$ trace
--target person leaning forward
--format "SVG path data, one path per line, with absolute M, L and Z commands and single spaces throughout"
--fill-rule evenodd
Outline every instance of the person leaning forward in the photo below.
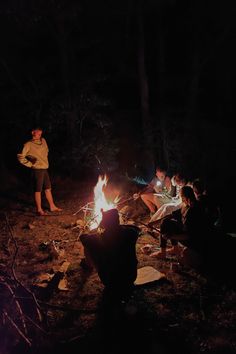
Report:
M 23 147 L 21 153 L 17 154 L 17 158 L 20 163 L 24 166 L 32 169 L 32 174 L 34 189 L 34 195 L 37 213 L 42 216 L 46 215 L 46 212 L 42 208 L 41 196 L 42 190 L 44 190 L 46 198 L 49 204 L 50 211 L 53 212 L 57 211 L 61 211 L 62 209 L 57 207 L 54 202 L 51 190 L 51 183 L 50 178 L 48 172 L 49 165 L 48 158 L 48 153 L 49 149 L 46 140 L 42 136 L 43 131 L 41 127 L 36 127 L 31 130 L 32 139 L 26 142 Z
M 173 188 L 170 177 L 168 176 L 165 168 L 159 165 L 156 169 L 155 176 L 147 186 L 139 193 L 133 195 L 134 199 L 136 199 L 140 196 L 145 205 L 148 207 L 150 214 L 151 218 L 155 213 L 162 205 L 171 201 L 173 194 Z

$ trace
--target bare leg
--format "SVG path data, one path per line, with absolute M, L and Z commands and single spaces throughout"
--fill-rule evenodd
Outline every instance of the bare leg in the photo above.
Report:
M 45 214 L 42 208 L 41 203 L 41 192 L 35 192 L 34 194 L 35 198 L 35 202 L 37 210 L 37 211 L 40 215 L 44 215 Z
M 154 198 L 153 194 L 149 193 L 150 194 L 143 194 L 142 193 L 141 198 L 147 207 L 149 208 L 150 212 L 154 213 L 156 211 L 155 207 Z
M 169 255 L 174 255 L 178 256 L 180 253 L 180 248 L 178 244 L 174 245 L 173 244 L 172 248 L 168 249 L 167 252 Z
M 172 248 L 168 249 L 165 248 L 167 247 L 161 247 L 161 250 L 159 251 L 154 252 L 149 256 L 156 258 L 165 259 L 167 254 L 170 255 L 178 256 L 180 253 L 180 249 L 178 245 L 173 245 Z
M 45 191 L 45 195 L 48 202 L 49 203 L 50 211 L 61 211 L 62 209 L 57 207 L 54 202 L 52 194 L 51 189 L 46 189 Z
M 150 254 L 151 257 L 159 259 L 165 259 L 166 257 L 166 247 L 162 247 L 160 251 L 157 251 Z

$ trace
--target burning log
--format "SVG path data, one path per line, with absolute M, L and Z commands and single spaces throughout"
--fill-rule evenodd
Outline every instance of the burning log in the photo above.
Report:
M 98 181 L 94 189 L 94 201 L 87 203 L 83 206 L 76 212 L 72 215 L 76 215 L 83 210 L 83 219 L 78 219 L 75 226 L 71 229 L 79 229 L 79 235 L 77 239 L 78 240 L 81 234 L 85 232 L 91 232 L 97 229 L 102 219 L 102 211 L 107 211 L 111 209 L 118 209 L 118 207 L 122 206 L 121 210 L 119 210 L 119 214 L 121 219 L 122 219 L 123 223 L 136 224 L 143 226 L 147 229 L 150 235 L 156 238 L 156 232 L 159 236 L 160 230 L 154 225 L 147 224 L 140 221 L 136 222 L 132 220 L 131 216 L 126 210 L 130 209 L 126 204 L 131 201 L 135 201 L 136 199 L 133 195 L 121 201 L 119 195 L 116 195 L 113 200 L 108 198 L 105 192 L 107 185 L 108 181 L 108 177 L 106 176 L 99 176 Z
M 76 212 L 72 215 L 77 215 L 81 210 L 84 213 L 83 220 L 78 220 L 76 226 L 72 229 L 78 228 L 84 230 L 82 231 L 88 230 L 92 230 L 96 229 L 99 225 L 102 219 L 102 211 L 107 211 L 117 207 L 119 200 L 118 194 L 114 199 L 115 200 L 110 200 L 105 194 L 105 189 L 109 178 L 105 175 L 98 177 L 98 181 L 94 189 L 94 201 L 87 203 L 83 206 Z
M 114 201 L 109 201 L 106 197 L 104 191 L 104 190 L 107 185 L 108 179 L 106 175 L 104 177 L 100 176 L 99 176 L 97 184 L 94 189 L 94 209 L 92 215 L 92 221 L 91 221 L 89 226 L 90 230 L 97 228 L 100 223 L 102 219 L 102 210 L 105 211 L 115 208 L 119 200 L 119 198 L 117 195 Z

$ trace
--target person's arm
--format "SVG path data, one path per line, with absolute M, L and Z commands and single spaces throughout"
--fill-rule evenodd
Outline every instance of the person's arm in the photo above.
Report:
M 35 161 L 31 161 L 29 160 L 31 159 L 27 158 L 27 155 L 29 154 L 30 148 L 28 143 L 25 143 L 21 153 L 17 154 L 17 158 L 20 163 L 25 166 L 29 168 L 30 168 L 34 165 Z
M 153 191 L 153 186 L 149 184 L 141 191 L 140 195 L 141 194 L 148 193 L 152 193 Z
M 171 218 L 178 221 L 178 222 L 182 223 L 182 214 L 181 209 L 178 209 L 174 211 L 169 215 L 169 218 Z
M 140 192 L 133 194 L 133 196 L 134 200 L 138 199 L 142 194 L 149 193 L 153 193 L 154 189 L 154 179 L 152 179 L 152 181 L 143 188 Z
M 157 180 L 155 176 L 147 185 L 142 192 L 142 194 L 145 193 L 153 193 L 155 191 L 154 188 L 157 182 Z
M 42 138 L 43 145 L 44 144 L 45 144 L 47 152 L 48 154 L 49 150 L 46 140 L 44 139 L 46 138 Z

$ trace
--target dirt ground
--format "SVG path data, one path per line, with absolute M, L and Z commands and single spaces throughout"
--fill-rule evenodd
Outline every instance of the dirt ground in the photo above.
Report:
M 83 205 L 92 200 L 92 187 L 90 183 L 76 184 L 71 182 L 69 188 L 59 184 L 55 196 L 58 205 L 63 208 L 63 212 L 42 217 L 36 216 L 32 199 L 29 194 L 22 192 L 7 193 L 1 197 L 0 281 L 1 310 L 0 329 L 0 354 L 29 353 L 105 353 L 114 354 L 127 350 L 131 353 L 165 354 L 174 353 L 236 353 L 236 291 L 222 281 L 207 278 L 192 269 L 183 268 L 177 271 L 170 269 L 174 259 L 160 260 L 152 258 L 141 251 L 142 245 L 149 244 L 158 247 L 158 238 L 153 237 L 139 221 L 143 223 L 147 222 L 147 213 L 139 201 L 129 201 L 122 205 L 123 211 L 128 212 L 123 207 L 129 204 L 128 220 L 140 226 L 142 232 L 137 243 L 138 268 L 145 266 L 151 266 L 165 274 L 165 278 L 147 285 L 136 286 L 131 296 L 121 300 L 109 297 L 95 272 L 90 273 L 80 266 L 80 262 L 84 255 L 80 240 L 80 222 L 84 217 L 83 211 L 76 213 Z M 123 194 L 123 201 L 130 196 L 126 189 Z M 65 273 L 60 272 L 62 265 L 67 268 Z M 40 319 L 37 310 L 37 304 L 41 315 Z

